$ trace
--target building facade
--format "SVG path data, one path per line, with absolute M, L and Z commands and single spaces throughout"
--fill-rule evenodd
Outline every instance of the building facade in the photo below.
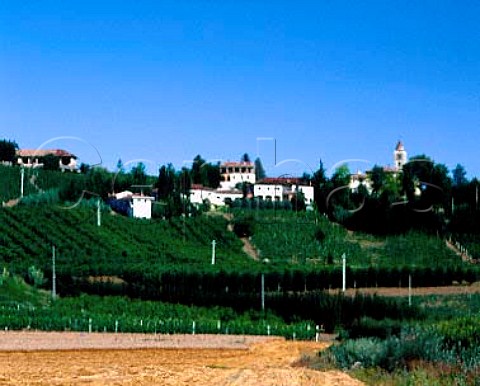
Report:
M 254 185 L 254 196 L 257 198 L 268 201 L 290 201 L 300 193 L 304 196 L 306 206 L 307 205 L 312 205 L 314 201 L 314 187 L 306 183 L 300 178 L 278 177 L 280 178 L 266 178 L 259 181 Z
M 221 177 L 220 186 L 220 190 L 229 190 L 234 189 L 240 183 L 247 183 L 254 184 L 256 181 L 255 174 L 255 170 L 254 163 L 250 162 L 225 162 L 220 165 L 220 173 Z

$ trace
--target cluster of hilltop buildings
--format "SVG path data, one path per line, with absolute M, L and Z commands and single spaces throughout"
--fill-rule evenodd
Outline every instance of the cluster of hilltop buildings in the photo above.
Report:
M 290 201 L 301 196 L 304 200 L 307 207 L 314 204 L 314 187 L 307 181 L 301 178 L 293 177 L 264 178 L 256 181 L 255 165 L 251 162 L 225 162 L 220 165 L 220 173 L 221 179 L 219 187 L 215 189 L 195 184 L 190 189 L 189 198 L 191 203 L 197 205 L 209 204 L 211 208 L 216 208 L 226 206 L 238 199 L 247 198 L 256 198 L 261 200 L 273 202 Z M 47 156 L 53 156 L 58 158 L 59 170 L 78 171 L 77 160 L 76 156 L 64 150 L 56 149 L 52 150 L 17 150 L 17 165 L 34 168 L 43 167 L 42 159 Z M 131 192 L 122 192 L 115 195 L 116 200 L 128 201 L 131 210 L 129 212 L 133 217 L 146 218 L 151 218 L 151 208 L 155 198 L 141 194 L 135 194 Z M 402 171 L 404 165 L 408 162 L 407 153 L 403 144 L 400 140 L 396 146 L 393 154 L 394 158 L 394 167 L 384 167 L 384 171 L 395 176 Z M 352 191 L 358 190 L 360 186 L 364 186 L 368 191 L 372 190 L 369 172 L 358 172 L 351 175 L 349 187 Z
M 254 164 L 250 162 L 227 162 L 220 165 L 221 180 L 219 188 L 215 189 L 208 188 L 200 185 L 193 185 L 190 194 L 190 201 L 195 204 L 201 204 L 207 201 L 213 206 L 218 207 L 224 206 L 233 201 L 243 198 L 245 193 L 237 187 L 239 183 L 247 183 L 253 186 L 253 191 L 247 192 L 247 198 L 256 198 L 267 201 L 289 201 L 301 193 L 307 206 L 313 205 L 314 199 L 314 187 L 308 182 L 300 178 L 292 177 L 264 178 L 256 182 Z M 394 167 L 386 166 L 382 170 L 395 176 L 402 172 L 403 167 L 408 161 L 407 153 L 402 142 L 399 140 L 393 153 L 394 163 Z M 372 191 L 371 180 L 368 172 L 358 172 L 350 175 L 349 189 L 356 192 L 362 184 L 368 191 Z
M 255 167 L 252 162 L 226 162 L 220 165 L 220 171 L 221 179 L 219 188 L 215 189 L 209 188 L 199 185 L 192 185 L 190 193 L 190 202 L 194 204 L 201 204 L 207 202 L 211 205 L 217 207 L 224 206 L 238 199 L 255 197 L 267 201 L 274 201 L 278 202 L 292 199 L 301 193 L 305 200 L 305 204 L 309 205 L 313 204 L 314 196 L 314 188 L 308 183 L 300 178 L 288 177 L 270 178 L 266 178 L 256 181 Z M 241 189 L 241 184 L 246 184 L 254 189 Z
M 398 141 L 393 153 L 394 167 L 384 166 L 383 169 L 385 173 L 393 175 L 394 177 L 401 173 L 404 165 L 408 162 L 408 158 L 407 153 L 403 144 L 401 141 Z M 362 172 L 358 171 L 357 173 L 351 175 L 350 178 L 349 188 L 353 191 L 357 191 L 361 186 L 365 187 L 367 191 L 371 193 L 372 189 L 372 183 L 370 177 L 369 172 Z

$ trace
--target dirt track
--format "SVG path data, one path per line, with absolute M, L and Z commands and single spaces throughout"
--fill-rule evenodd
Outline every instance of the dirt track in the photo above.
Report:
M 326 347 L 327 343 L 301 342 L 288 342 L 281 338 L 224 337 L 225 341 L 211 348 L 184 348 L 192 344 L 196 347 L 201 347 L 203 343 L 209 342 L 207 346 L 212 347 L 212 340 L 216 337 L 194 336 L 156 336 L 134 335 L 133 339 L 138 343 L 132 347 L 139 347 L 141 341 L 147 342 L 147 347 L 152 347 L 152 341 L 156 348 L 146 348 L 126 349 L 132 343 L 132 335 L 95 334 L 89 338 L 87 334 L 57 333 L 1 333 L 2 342 L 10 342 L 10 347 L 5 343 L 1 350 L 17 349 L 28 350 L 28 341 L 36 342 L 33 347 L 44 351 L 0 351 L 0 385 L 84 385 L 258 385 L 263 386 L 284 385 L 288 386 L 303 385 L 360 385 L 363 384 L 338 371 L 320 372 L 293 365 L 304 355 L 311 355 Z M 86 335 L 91 349 L 82 349 L 78 344 Z M 119 347 L 115 349 L 103 347 L 111 347 L 112 335 Z M 61 347 L 64 349 L 52 351 L 50 347 Z M 228 348 L 219 348 L 223 343 Z

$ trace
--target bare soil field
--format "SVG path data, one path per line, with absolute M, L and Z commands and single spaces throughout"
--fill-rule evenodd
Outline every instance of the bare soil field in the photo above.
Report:
M 475 283 L 471 285 L 448 286 L 436 287 L 424 287 L 412 288 L 411 296 L 441 295 L 452 295 L 471 294 L 480 293 L 480 284 Z M 374 288 L 356 288 L 358 289 L 349 288 L 344 292 L 348 296 L 353 296 L 358 293 L 383 296 L 402 297 L 407 297 L 409 292 L 408 288 L 384 287 L 378 287 Z M 329 290 L 330 294 L 335 294 L 339 292 L 339 289 Z
M 328 343 L 287 341 L 282 338 L 264 337 L 209 335 L 165 335 L 57 333 L 35 332 L 1 332 L 0 337 L 0 385 L 190 385 L 255 385 L 266 386 L 289 385 L 339 385 L 354 386 L 363 384 L 338 371 L 321 372 L 301 367 L 302 358 L 311 355 L 326 347 Z

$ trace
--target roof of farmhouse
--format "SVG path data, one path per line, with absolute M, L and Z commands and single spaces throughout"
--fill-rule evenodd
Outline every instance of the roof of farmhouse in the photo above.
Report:
M 65 150 L 61 149 L 21 149 L 16 152 L 16 156 L 23 157 L 43 157 L 49 155 L 53 155 L 59 157 L 70 157 L 77 158 L 75 155 Z
M 256 184 L 278 185 L 290 185 L 294 184 L 299 185 L 308 185 L 308 184 L 304 179 L 297 177 L 278 177 L 274 178 L 274 177 L 270 178 L 268 177 L 256 182 Z
M 227 161 L 221 164 L 222 167 L 242 167 L 240 166 L 247 167 L 254 167 L 254 163 L 250 162 L 241 162 Z

